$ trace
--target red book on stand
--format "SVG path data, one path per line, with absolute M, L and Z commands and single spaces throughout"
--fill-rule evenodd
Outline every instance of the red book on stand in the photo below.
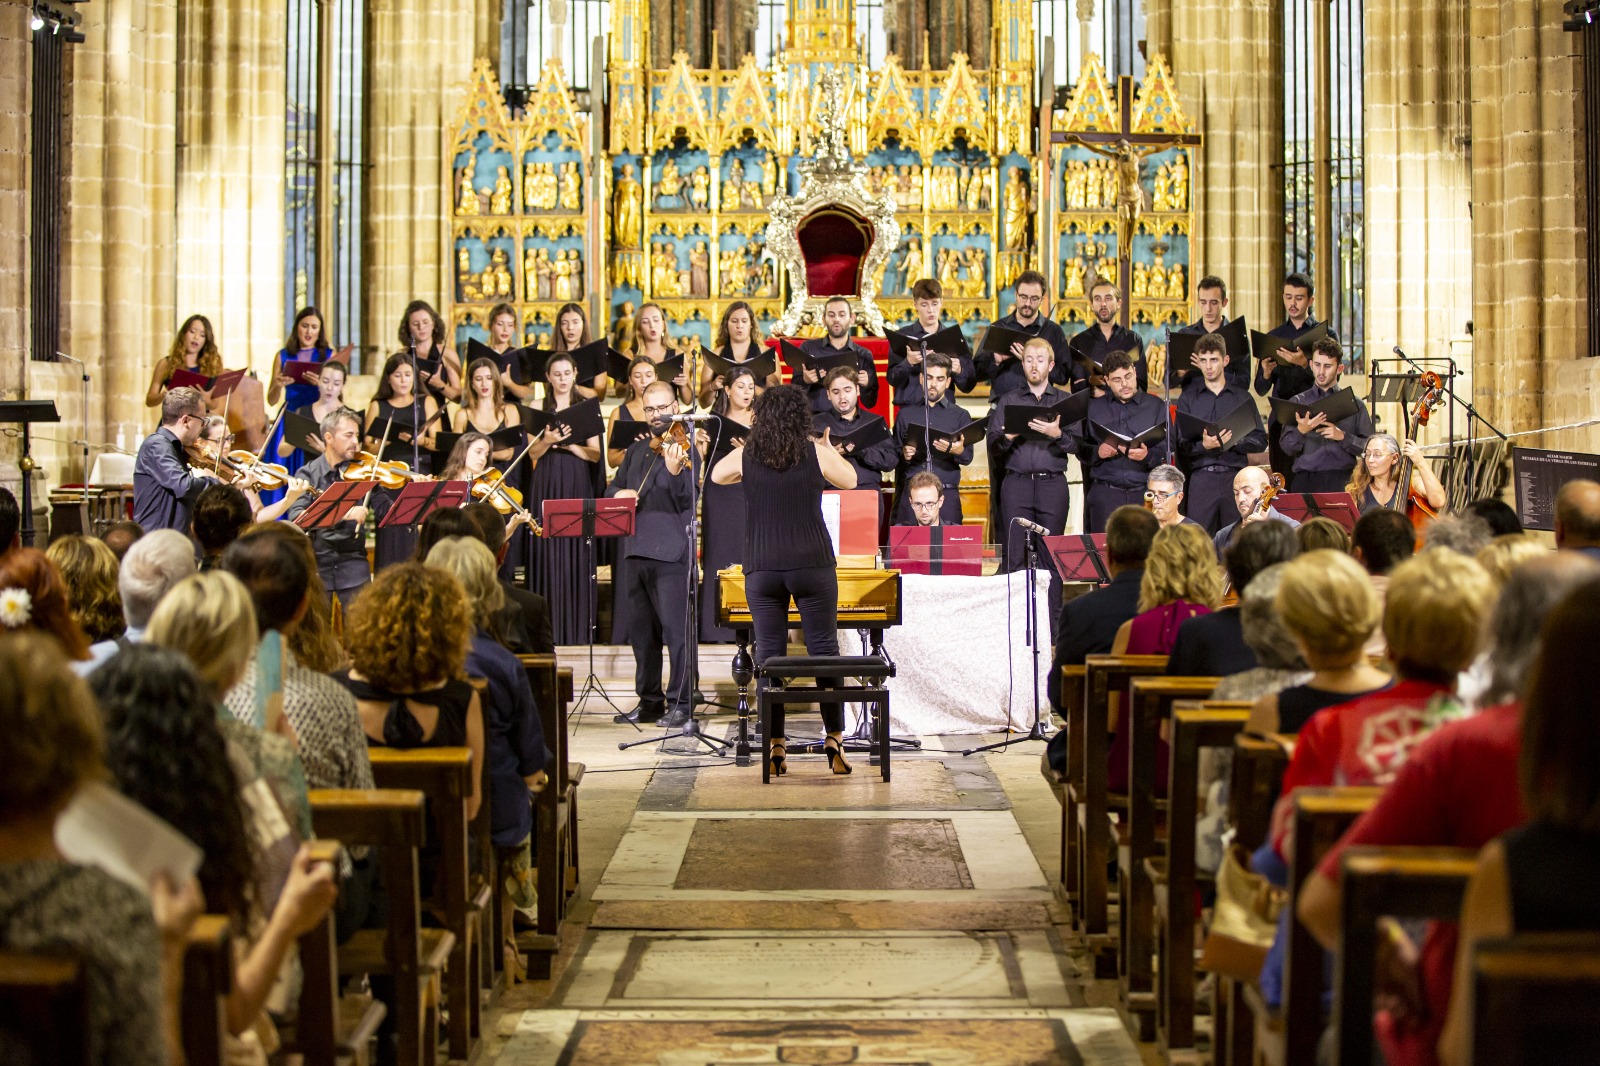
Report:
M 892 526 L 889 531 L 889 567 L 910 574 L 925 574 L 947 576 L 981 576 L 983 530 L 980 526 L 950 525 L 946 526 Z

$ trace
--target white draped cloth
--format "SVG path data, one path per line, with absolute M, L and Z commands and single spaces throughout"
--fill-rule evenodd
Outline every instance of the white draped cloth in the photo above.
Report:
M 1032 656 L 1027 639 L 1027 576 L 1020 572 L 982 577 L 943 576 L 907 574 L 902 576 L 902 625 L 885 630 L 885 648 L 897 670 L 889 682 L 892 732 L 898 735 L 976 734 L 1003 731 L 1007 726 L 1024 731 L 1031 727 L 1033 711 Z M 1038 673 L 1041 713 L 1045 710 L 1046 679 L 1053 660 L 1048 613 L 1048 574 L 1034 571 L 1039 655 Z M 842 654 L 865 653 L 854 631 L 839 635 Z

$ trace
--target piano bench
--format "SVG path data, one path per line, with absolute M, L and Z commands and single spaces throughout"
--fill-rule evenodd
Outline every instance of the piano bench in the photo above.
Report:
M 874 655 L 860 656 L 777 656 L 769 658 L 757 671 L 758 676 L 780 684 L 798 677 L 809 677 L 817 679 L 878 678 L 892 676 L 892 666 L 881 657 Z
M 758 726 L 761 743 L 762 782 L 770 782 L 770 738 L 772 734 L 772 711 L 776 708 L 815 703 L 824 705 L 863 704 L 871 716 L 873 746 L 883 782 L 890 781 L 889 691 L 882 681 L 892 675 L 892 667 L 883 657 L 870 656 L 789 656 L 769 658 L 756 672 L 763 681 L 758 698 Z M 813 685 L 792 685 L 795 678 L 812 678 Z M 847 686 L 840 682 L 858 678 L 864 684 Z

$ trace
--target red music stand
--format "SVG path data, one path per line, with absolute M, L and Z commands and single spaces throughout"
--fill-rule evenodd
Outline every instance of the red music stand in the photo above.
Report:
M 321 492 L 301 514 L 294 519 L 294 523 L 303 530 L 326 529 L 343 521 L 348 511 L 363 503 L 376 485 L 371 481 L 340 481 L 333 484 Z
M 1105 553 L 1105 534 L 1069 534 L 1042 537 L 1055 569 L 1063 582 L 1091 582 L 1103 585 L 1112 581 Z
M 636 527 L 636 498 L 572 498 L 544 500 L 542 504 L 540 518 L 544 537 L 620 537 L 633 535 Z
M 1302 523 L 1317 517 L 1327 517 L 1338 523 L 1348 534 L 1352 534 L 1360 515 L 1359 505 L 1351 494 L 1345 492 L 1333 493 L 1285 493 L 1277 495 L 1271 505 L 1281 514 Z
M 904 573 L 949 576 L 981 576 L 982 528 L 977 526 L 950 525 L 946 526 L 892 526 L 889 531 L 888 566 Z
M 458 509 L 469 501 L 471 486 L 466 480 L 451 481 L 426 481 L 412 482 L 403 487 L 378 524 L 378 528 L 418 525 L 435 511 L 443 509 Z

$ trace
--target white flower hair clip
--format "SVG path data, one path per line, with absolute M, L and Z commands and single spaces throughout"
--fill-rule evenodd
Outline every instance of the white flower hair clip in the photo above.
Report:
M 0 592 L 0 623 L 9 628 L 19 628 L 27 624 L 31 618 L 31 596 L 25 588 L 8 588 Z

